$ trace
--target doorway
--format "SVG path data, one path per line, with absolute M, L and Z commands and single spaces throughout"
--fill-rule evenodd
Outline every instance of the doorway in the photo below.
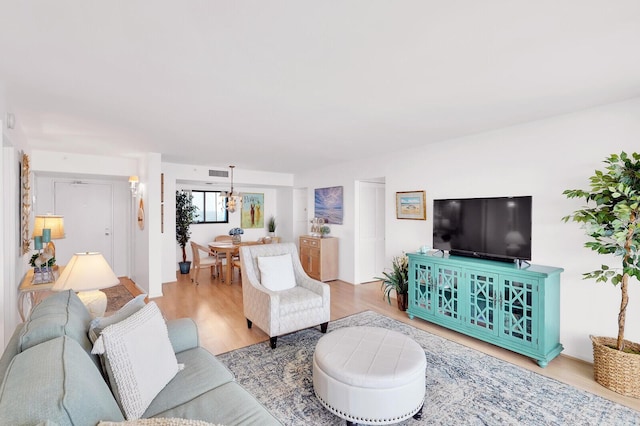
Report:
M 380 276 L 384 268 L 385 254 L 385 185 L 383 178 L 357 182 L 358 192 L 358 219 L 356 232 L 358 236 L 356 253 L 357 265 L 355 283 L 361 283 L 374 281 L 376 276 Z
M 113 196 L 112 185 L 99 183 L 54 181 L 54 212 L 64 216 L 65 232 L 65 238 L 63 243 L 56 244 L 56 253 L 57 263 L 64 265 L 68 263 L 74 253 L 90 251 L 101 253 L 113 269 Z

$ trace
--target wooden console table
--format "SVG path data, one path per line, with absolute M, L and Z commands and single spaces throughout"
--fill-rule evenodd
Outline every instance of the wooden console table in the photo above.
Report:
M 18 311 L 23 322 L 27 318 L 35 304 L 49 295 L 55 282 L 33 284 L 33 279 L 34 271 L 31 267 L 27 272 L 19 287 L 18 306 Z M 56 271 L 54 271 L 54 276 L 57 278 L 64 268 L 60 265 Z

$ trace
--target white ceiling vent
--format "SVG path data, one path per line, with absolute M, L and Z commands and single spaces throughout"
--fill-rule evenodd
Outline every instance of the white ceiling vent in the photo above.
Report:
M 225 170 L 226 171 L 214 170 L 210 169 L 209 172 L 209 176 L 212 177 L 229 177 L 229 172 Z

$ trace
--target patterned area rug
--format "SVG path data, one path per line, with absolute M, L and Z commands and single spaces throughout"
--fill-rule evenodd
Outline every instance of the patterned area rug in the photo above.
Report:
M 375 326 L 398 331 L 410 336 L 424 348 L 427 359 L 425 403 L 422 420 L 407 419 L 402 425 L 640 425 L 640 413 L 621 405 L 538 374 L 373 312 L 364 312 L 329 323 L 329 331 L 346 326 Z M 310 424 L 317 425 L 344 425 L 345 421 L 328 412 L 314 396 L 312 380 L 312 355 L 318 339 L 322 336 L 318 327 L 279 337 L 277 348 L 272 351 L 267 343 L 260 343 L 217 356 L 236 375 L 237 381 L 251 393 L 286 425 Z
M 133 297 L 126 287 L 120 284 L 116 286 L 108 288 L 101 290 L 107 295 L 107 307 L 106 311 L 105 316 L 108 316 L 119 309 L 123 306 L 129 301 L 133 299 Z

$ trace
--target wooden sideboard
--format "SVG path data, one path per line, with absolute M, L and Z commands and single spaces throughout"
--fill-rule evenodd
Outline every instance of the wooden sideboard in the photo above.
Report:
M 300 249 L 300 260 L 305 271 L 310 277 L 324 282 L 338 279 L 338 239 L 334 237 L 325 237 L 325 238 L 309 236 L 301 236 L 299 241 Z

